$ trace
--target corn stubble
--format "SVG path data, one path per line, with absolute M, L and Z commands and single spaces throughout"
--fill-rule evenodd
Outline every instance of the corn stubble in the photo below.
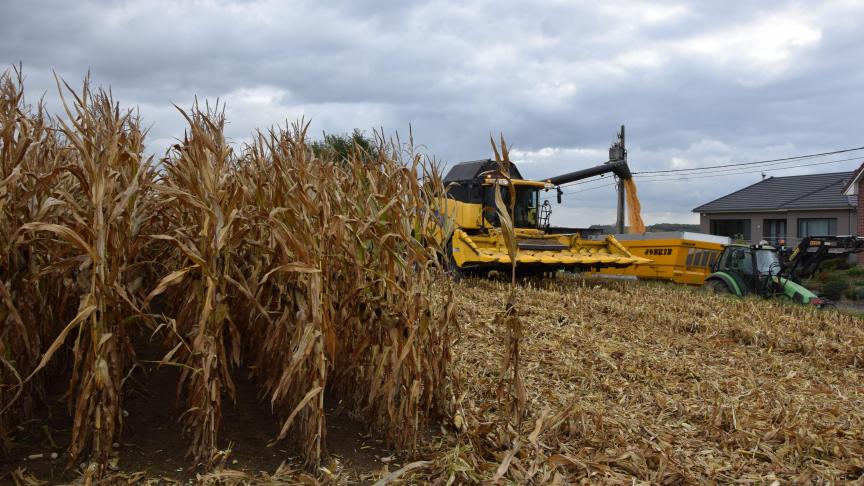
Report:
M 408 483 L 485 484 L 497 475 L 518 484 L 861 484 L 864 472 L 864 409 L 864 328 L 859 317 L 760 299 L 735 299 L 673 285 L 609 282 L 563 278 L 520 286 L 521 371 L 527 393 L 526 416 L 520 425 L 500 425 L 499 374 L 485 365 L 504 358 L 501 342 L 502 331 L 489 311 L 510 293 L 509 283 L 467 279 L 457 284 L 457 313 L 463 335 L 454 349 L 454 372 L 462 378 L 455 433 L 423 452 L 434 464 L 408 476 Z
M 69 465 L 90 458 L 89 475 L 103 474 L 122 431 L 123 401 L 129 379 L 139 373 L 135 353 L 153 337 L 163 346 L 162 365 L 180 367 L 177 395 L 185 411 L 180 418 L 189 441 L 188 453 L 196 463 L 211 466 L 220 458 L 223 400 L 235 401 L 235 373 L 250 374 L 270 402 L 281 432 L 272 441 L 292 440 L 308 466 L 317 466 L 326 452 L 326 403 L 331 397 L 347 406 L 393 446 L 410 453 L 431 419 L 447 415 L 453 392 L 449 373 L 455 326 L 451 287 L 438 262 L 443 249 L 421 243 L 435 223 L 432 204 L 444 190 L 436 164 L 415 151 L 412 141 L 378 139 L 374 152 L 355 146 L 346 159 L 333 153 L 315 155 L 307 143 L 307 123 L 258 132 L 252 142 L 235 150 L 226 142 L 224 108 L 196 105 L 181 114 L 188 123 L 186 133 L 157 165 L 143 155 L 145 134 L 135 113 L 120 109 L 108 91 L 63 87 L 65 118 L 54 120 L 24 102 L 19 71 L 5 74 L 0 83 L 0 190 L 2 270 L 0 277 L 0 438 L 7 442 L 15 424 L 26 418 L 33 402 L 45 399 L 44 379 L 69 380 L 68 404 L 74 418 Z

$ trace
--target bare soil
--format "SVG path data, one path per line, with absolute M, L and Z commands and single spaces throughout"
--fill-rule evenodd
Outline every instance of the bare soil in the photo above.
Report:
M 137 380 L 123 405 L 127 413 L 122 440 L 117 445 L 118 459 L 116 468 L 126 474 L 135 474 L 150 481 L 161 479 L 165 484 L 191 482 L 200 472 L 186 455 L 187 442 L 179 418 L 182 413 L 182 404 L 177 401 L 176 387 L 179 373 L 176 368 L 145 363 L 145 370 L 134 375 Z M 267 447 L 279 432 L 278 418 L 271 413 L 268 403 L 257 396 L 255 383 L 236 372 L 237 400 L 233 404 L 227 396 L 223 396 L 223 445 L 229 451 L 222 468 L 244 472 L 253 477 L 263 472 L 274 472 L 284 462 L 295 470 L 303 470 L 300 461 L 291 444 L 283 442 Z M 63 395 L 64 389 L 52 390 L 43 410 L 34 411 L 37 418 L 28 423 L 22 424 L 12 450 L 0 458 L 0 484 L 11 482 L 13 473 L 20 468 L 37 479 L 54 483 L 66 483 L 80 478 L 80 464 L 66 468 L 66 447 L 70 441 L 72 424 Z M 348 477 L 354 477 L 359 481 L 377 471 L 393 454 L 381 441 L 377 440 L 334 399 L 327 416 L 327 444 L 329 448 L 329 464 L 331 468 L 349 471 Z

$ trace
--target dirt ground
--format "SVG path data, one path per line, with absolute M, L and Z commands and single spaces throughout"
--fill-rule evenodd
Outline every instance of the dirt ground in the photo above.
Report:
M 154 484 L 194 483 L 201 472 L 192 466 L 186 455 L 187 442 L 178 419 L 182 413 L 176 398 L 177 369 L 144 362 L 146 372 L 134 375 L 141 381 L 132 386 L 133 392 L 124 403 L 125 417 L 123 438 L 117 445 L 118 459 L 113 465 L 117 471 L 117 482 L 123 484 L 141 481 Z M 257 397 L 254 383 L 236 373 L 237 399 L 235 403 L 224 397 L 222 437 L 227 456 L 222 467 L 255 477 L 263 472 L 273 473 L 284 463 L 290 471 L 302 471 L 300 462 L 289 443 L 268 444 L 279 434 L 279 424 L 266 401 Z M 36 413 L 37 420 L 23 425 L 12 452 L 0 458 L 0 483 L 5 484 L 13 479 L 14 473 L 19 467 L 28 474 L 22 476 L 54 483 L 73 482 L 81 478 L 80 470 L 85 464 L 67 470 L 65 449 L 71 435 L 71 420 L 60 390 L 54 390 L 49 401 L 51 407 Z M 327 423 L 327 433 L 329 456 L 328 469 L 344 471 L 340 476 L 346 480 L 361 483 L 391 459 L 392 454 L 357 421 L 350 417 L 343 407 L 331 400 Z
M 864 321 L 858 317 L 753 299 L 740 300 L 668 285 L 570 280 L 531 283 L 519 289 L 518 306 L 523 335 L 520 364 L 528 399 L 519 435 L 527 445 L 508 458 L 506 476 L 517 483 L 600 484 L 766 484 L 805 483 L 864 484 Z M 489 446 L 500 403 L 496 394 L 499 367 L 504 354 L 503 331 L 496 319 L 509 290 L 504 282 L 469 280 L 459 283 L 456 291 L 461 337 L 455 348 L 453 371 L 462 394 L 457 400 L 462 424 L 444 423 L 430 433 L 414 459 L 390 452 L 333 403 L 328 419 L 328 438 L 331 458 L 325 468 L 342 484 L 369 484 L 377 477 L 417 458 L 428 461 L 401 478 L 404 484 L 488 483 L 508 455 L 507 449 Z M 154 484 L 196 480 L 196 471 L 189 469 L 175 401 L 175 371 L 165 368 L 148 371 L 147 394 L 127 398 L 127 417 L 118 466 L 126 475 Z M 249 485 L 261 482 L 306 483 L 288 443 L 267 447 L 279 426 L 267 406 L 238 372 L 238 401 L 225 407 L 224 444 L 232 446 L 224 467 L 243 472 Z M 41 422 L 26 424 L 15 450 L 0 461 L 0 479 L 9 482 L 15 469 L 24 468 L 32 477 L 53 482 L 75 480 L 75 472 L 64 472 L 62 458 L 70 427 L 64 407 L 56 404 Z M 58 453 L 58 458 L 26 459 L 28 455 Z M 562 417 L 560 423 L 541 427 L 546 417 Z M 317 480 L 327 480 L 327 471 L 317 471 Z

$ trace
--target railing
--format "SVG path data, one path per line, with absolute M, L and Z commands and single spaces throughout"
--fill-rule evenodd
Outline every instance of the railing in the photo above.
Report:
M 764 241 L 773 246 L 778 247 L 782 246 L 791 247 L 797 246 L 800 241 L 800 238 L 790 237 L 763 237 L 761 238 L 752 240 L 751 243 L 755 244 Z

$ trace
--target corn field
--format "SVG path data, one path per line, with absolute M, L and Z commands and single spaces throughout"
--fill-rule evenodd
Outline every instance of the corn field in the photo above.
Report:
M 430 204 L 443 190 L 437 166 L 415 151 L 412 141 L 378 139 L 375 151 L 356 146 L 347 157 L 313 153 L 308 143 L 307 122 L 259 131 L 252 142 L 236 149 L 226 141 L 224 106 L 197 105 L 177 113 L 188 123 L 185 133 L 159 161 L 144 155 L 146 133 L 136 112 L 121 108 L 109 91 L 92 88 L 87 80 L 79 90 L 58 81 L 65 113 L 55 118 L 25 100 L 20 70 L 10 70 L 0 80 L 0 244 L 3 250 L 0 271 L 0 441 L 8 448 L 17 424 L 29 419 L 35 403 L 46 400 L 48 383 L 67 382 L 65 398 L 73 421 L 67 464 L 86 462 L 89 476 L 102 476 L 123 430 L 123 404 L 140 369 L 136 352 L 155 341 L 161 349 L 160 365 L 178 367 L 177 400 L 183 404 L 182 422 L 191 463 L 211 466 L 224 445 L 220 440 L 224 402 L 235 399 L 235 376 L 251 374 L 281 430 L 272 442 L 291 441 L 309 468 L 319 465 L 327 450 L 325 402 L 339 399 L 392 446 L 411 452 L 432 418 L 445 415 L 452 393 L 448 374 L 455 331 L 452 304 L 438 297 L 451 285 L 440 278 L 439 249 L 423 244 L 422 228 L 432 227 Z

